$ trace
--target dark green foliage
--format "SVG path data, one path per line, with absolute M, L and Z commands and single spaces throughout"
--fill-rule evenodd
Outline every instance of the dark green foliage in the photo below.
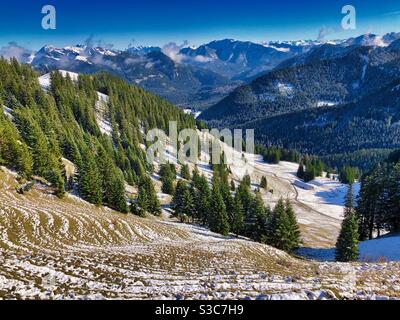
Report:
M 336 246 L 336 260 L 340 262 L 350 262 L 357 261 L 359 257 L 359 240 L 358 242 L 359 237 L 357 220 L 355 215 L 356 214 L 352 213 L 346 217 L 342 223 L 342 227 Z
M 128 84 L 117 78 L 104 73 L 87 76 L 80 76 L 76 81 L 57 72 L 51 73 L 51 85 L 47 93 L 43 91 L 37 79 L 39 75 L 26 65 L 20 65 L 14 59 L 10 62 L 0 59 L 0 102 L 12 110 L 16 130 L 9 120 L 1 112 L 0 121 L 0 160 L 2 164 L 14 169 L 27 178 L 33 174 L 43 177 L 51 183 L 60 197 L 64 193 L 65 173 L 62 157 L 73 162 L 77 168 L 78 175 L 68 181 L 68 190 L 75 189 L 75 183 L 83 198 L 97 205 L 102 203 L 125 213 L 127 209 L 124 189 L 125 181 L 131 185 L 140 184 L 142 177 L 152 170 L 152 166 L 147 163 L 145 154 L 140 145 L 144 140 L 144 135 L 149 129 L 158 128 L 168 131 L 168 121 L 173 120 L 178 122 L 178 129 L 195 127 L 195 119 L 160 98 Z M 113 130 L 110 136 L 102 134 L 96 120 L 100 115 L 110 122 Z M 98 92 L 108 95 L 108 102 L 98 103 Z M 153 200 L 152 211 L 159 212 L 157 206 Z
M 183 217 L 186 215 L 188 217 L 190 221 L 193 221 L 195 213 L 195 209 L 196 210 L 192 191 L 190 188 L 186 188 L 186 189 L 183 194 L 182 199 L 182 208 L 178 210 L 180 212 L 185 214 L 180 216 Z M 181 222 L 183 222 L 182 218 L 181 218 Z
M 260 187 L 265 190 L 269 189 L 268 188 L 268 184 L 267 179 L 264 175 L 261 179 Z
M 303 162 L 302 161 L 299 165 L 299 167 L 297 173 L 297 177 L 301 179 L 304 179 L 305 177 L 305 170 Z
M 233 211 L 230 216 L 230 224 L 232 232 L 237 235 L 243 234 L 244 230 L 244 209 L 239 196 L 237 193 L 234 198 L 233 207 Z
M 250 188 L 251 186 L 251 177 L 249 175 L 245 175 L 242 181 L 242 183 L 246 185 L 246 186 Z
M 335 168 L 352 167 L 356 167 L 363 171 L 368 171 L 372 169 L 375 165 L 387 159 L 390 154 L 392 150 L 390 149 L 363 149 L 352 152 L 348 152 L 340 154 L 336 154 L 324 156 L 321 157 L 321 159 L 328 167 Z
M 264 156 L 264 161 L 265 161 L 272 164 L 279 164 L 279 163 L 281 160 L 281 151 L 277 148 L 269 148 L 265 151 Z
M 251 214 L 250 212 L 253 199 L 250 188 L 247 182 L 243 180 L 242 180 L 237 190 L 236 194 L 239 198 L 243 207 L 244 211 L 245 219 Z
M 32 171 L 33 163 L 32 157 L 26 144 L 20 142 L 21 138 L 17 130 L 13 126 L 11 122 L 0 112 L 0 164 L 6 166 L 15 170 L 24 177 L 28 178 L 32 175 Z M 1 100 L 0 103 L 1 106 Z
M 345 207 L 344 216 L 346 217 L 354 213 L 354 194 L 353 185 L 351 184 L 350 183 L 348 191 L 345 198 Z
M 319 159 L 314 157 L 305 156 L 300 162 L 299 167 L 297 172 L 297 176 L 301 179 L 302 179 L 306 182 L 309 182 L 313 180 L 317 177 L 323 175 L 323 171 L 325 167 L 324 163 Z
M 173 195 L 175 190 L 174 184 L 174 180 L 171 176 L 167 176 L 162 179 L 162 192 L 166 194 Z
M 13 111 L 16 124 L 24 140 L 30 148 L 32 154 L 33 164 L 33 174 L 40 176 L 46 179 L 56 187 L 58 196 L 62 196 L 64 192 L 64 181 L 60 150 L 55 137 L 51 135 L 46 136 L 39 123 L 34 117 L 34 115 L 29 109 L 19 108 Z
M 200 174 L 197 166 L 196 165 L 192 173 L 192 177 L 191 179 L 193 183 L 199 182 L 198 181 L 200 177 Z
M 264 161 L 265 161 L 272 164 L 279 164 L 280 161 L 285 161 L 295 163 L 299 163 L 301 156 L 297 151 L 293 150 L 288 150 L 283 148 L 279 148 L 274 146 L 266 147 L 262 145 L 258 144 L 255 147 L 255 153 L 263 155 Z
M 185 165 L 182 165 L 181 170 L 181 172 L 180 173 L 182 178 L 189 181 L 190 179 L 191 181 L 191 177 L 189 167 L 186 163 Z
M 375 231 L 380 236 L 383 231 L 389 231 L 395 233 L 400 232 L 400 162 L 396 163 L 392 163 L 389 161 L 378 165 L 370 172 L 362 177 L 361 182 L 361 187 L 356 210 L 359 223 L 360 240 L 373 239 Z
M 301 235 L 299 227 L 297 222 L 296 215 L 290 201 L 286 201 L 286 213 L 288 221 L 288 229 L 290 230 L 290 234 L 288 246 L 289 250 L 287 251 L 290 252 L 298 248 L 301 243 L 301 238 L 300 240 Z
M 91 152 L 87 149 L 83 151 L 83 157 L 85 160 L 80 163 L 78 167 L 78 186 L 79 192 L 83 199 L 89 202 L 99 206 L 102 204 L 102 199 L 101 178 L 96 162 Z
M 174 183 L 176 179 L 176 175 L 175 166 L 171 164 L 165 164 L 161 166 L 159 174 L 161 178 L 162 186 L 162 192 L 166 194 L 173 195 L 175 191 L 175 188 Z
M 161 208 L 154 186 L 153 182 L 149 176 L 143 176 L 140 180 L 138 185 L 139 191 L 137 201 L 140 210 L 144 211 L 145 213 L 149 213 L 153 215 L 157 216 L 161 215 Z
M 194 209 L 193 199 L 189 188 L 187 184 L 184 180 L 179 180 L 176 187 L 174 196 L 172 200 L 172 208 L 174 212 L 175 217 L 179 218 L 181 222 L 185 222 L 187 217 L 194 215 Z
M 260 233 L 260 227 L 261 227 L 258 223 L 259 220 L 261 220 L 261 217 L 264 217 L 266 213 L 266 209 L 260 193 L 256 193 L 256 196 L 252 198 L 251 204 L 245 218 L 245 235 L 248 237 L 257 241 L 261 241 L 262 237 L 266 234 Z
M 119 169 L 117 169 L 112 159 L 105 151 L 101 146 L 99 149 L 97 156 L 98 167 L 100 174 L 101 178 L 103 199 L 103 203 L 111 208 L 124 213 L 127 213 L 128 209 L 125 194 L 125 187 L 124 178 L 122 174 Z
M 340 171 L 339 175 L 339 179 L 342 183 L 349 184 L 353 184 L 359 177 L 359 171 L 357 168 L 347 167 L 343 167 Z
M 289 252 L 291 252 L 298 248 L 300 243 L 300 233 L 298 227 L 293 209 L 288 201 L 285 206 L 285 202 L 281 199 L 276 206 L 272 214 L 271 221 L 269 227 L 269 234 L 267 243 L 268 243 L 277 248 Z
M 210 209 L 211 191 L 207 180 L 203 175 L 193 182 L 194 186 L 194 191 L 195 211 L 194 218 L 198 221 L 205 225 L 206 225 L 209 219 Z
M 144 218 L 146 215 L 144 211 L 139 208 L 138 202 L 134 199 L 130 199 L 130 212 L 133 214 Z
M 229 229 L 228 216 L 226 211 L 226 207 L 222 196 L 220 191 L 220 187 L 216 181 L 214 181 L 211 199 L 210 203 L 210 207 L 209 224 L 211 231 L 222 234 L 222 235 L 227 236 L 229 233 Z

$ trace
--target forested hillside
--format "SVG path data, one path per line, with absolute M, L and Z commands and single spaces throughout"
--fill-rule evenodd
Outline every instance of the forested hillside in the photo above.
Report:
M 18 171 L 22 178 L 20 192 L 29 191 L 31 181 L 44 179 L 59 197 L 63 197 L 65 192 L 75 193 L 87 201 L 98 206 L 104 205 L 123 213 L 131 212 L 140 216 L 162 214 L 160 201 L 151 174 L 155 172 L 154 164 L 148 164 L 143 147 L 147 145 L 143 138 L 149 129 L 157 128 L 168 132 L 169 120 L 178 121 L 178 130 L 196 127 L 194 118 L 159 98 L 104 73 L 91 76 L 81 76 L 63 71 L 40 77 L 27 65 L 20 65 L 15 59 L 10 62 L 0 60 L 1 94 L 4 111 L 0 117 L 0 148 L 1 164 Z M 227 235 L 232 232 L 238 235 L 245 235 L 257 241 L 271 244 L 286 251 L 291 251 L 298 247 L 300 238 L 295 215 L 290 203 L 281 201 L 274 211 L 265 206 L 260 194 L 251 191 L 251 180 L 248 175 L 237 190 L 234 182 L 229 176 L 229 169 L 221 155 L 222 164 L 213 166 L 212 192 L 208 180 L 196 170 L 190 171 L 187 165 L 179 163 L 181 180 L 176 183 L 176 167 L 161 166 L 160 174 L 164 192 L 175 196 L 172 200 L 173 214 L 183 222 L 197 222 L 220 234 Z M 76 171 L 67 176 L 65 163 L 66 159 L 76 166 Z M 127 199 L 126 184 L 137 187 L 137 192 Z M 107 102 L 106 106 L 99 104 L 100 98 Z M 286 228 L 283 235 L 278 234 L 282 228 Z
M 359 227 L 361 240 L 374 239 L 375 235 L 379 236 L 389 232 L 396 233 L 400 232 L 400 154 L 398 151 L 392 153 L 387 160 L 379 164 L 362 178 L 361 183 L 361 189 L 359 198 L 357 211 L 359 222 Z
M 267 144 L 279 144 L 291 149 L 301 150 L 306 153 L 321 155 L 325 156 L 337 154 L 350 153 L 363 149 L 392 149 L 400 146 L 399 134 L 400 108 L 400 81 L 396 80 L 385 87 L 355 103 L 334 107 L 323 107 L 294 113 L 287 115 L 270 118 L 245 125 L 256 129 L 258 140 Z
M 0 113 L 0 155 L 1 163 L 18 171 L 23 177 L 28 178 L 34 175 L 42 177 L 51 183 L 58 195 L 62 196 L 66 190 L 76 187 L 83 198 L 97 205 L 104 204 L 123 212 L 128 210 L 126 202 L 124 180 L 132 185 L 138 184 L 152 168 L 146 163 L 144 152 L 140 146 L 144 141 L 141 133 L 153 128 L 168 129 L 168 120 L 177 120 L 180 128 L 194 127 L 195 123 L 192 117 L 161 99 L 138 88 L 127 84 L 121 80 L 105 74 L 89 76 L 80 76 L 75 82 L 68 76 L 64 76 L 57 72 L 51 73 L 51 84 L 46 94 L 38 82 L 39 75 L 26 65 L 20 65 L 16 60 L 8 61 L 0 59 L 0 102 L 7 114 Z M 97 121 L 95 108 L 99 92 L 108 95 L 109 101 L 106 110 L 106 116 L 113 130 L 109 135 L 102 133 Z M 62 161 L 63 157 L 76 164 L 77 172 L 72 181 L 68 181 Z
M 202 113 L 200 117 L 212 125 L 255 129 L 255 136 L 260 144 L 276 146 L 325 157 L 330 166 L 355 165 L 365 169 L 382 160 L 389 150 L 400 147 L 398 124 L 400 114 L 399 105 L 400 71 L 399 64 L 400 58 L 399 39 L 387 47 L 352 46 L 348 47 L 329 45 L 319 46 L 302 55 L 297 56 L 285 62 L 274 70 L 255 80 L 249 85 L 240 87 L 219 103 Z M 361 151 L 367 157 L 363 159 L 359 156 Z

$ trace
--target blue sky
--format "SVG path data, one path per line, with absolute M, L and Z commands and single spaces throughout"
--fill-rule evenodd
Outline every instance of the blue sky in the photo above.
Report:
M 1 2 L 0 23 L 0 47 L 11 41 L 32 49 L 37 49 L 46 44 L 61 46 L 84 42 L 91 34 L 95 40 L 113 44 L 119 48 L 126 48 L 131 42 L 135 45 L 162 45 L 171 41 L 180 43 L 187 39 L 190 44 L 196 45 L 215 39 L 230 38 L 255 41 L 280 40 L 316 39 L 321 29 L 326 30 L 326 39 L 346 38 L 369 32 L 380 34 L 392 31 L 400 32 L 400 0 L 348 0 L 344 1 L 332 0 L 327 1 L 315 0 L 243 0 L 239 1 L 217 0 L 186 1 L 176 0 L 124 0 L 92 1 L 76 0 L 58 1 L 7 0 Z M 357 31 L 343 31 L 340 27 L 342 17 L 341 8 L 349 3 L 357 8 Z M 41 27 L 41 8 L 49 3 L 57 8 L 57 29 L 45 31 Z

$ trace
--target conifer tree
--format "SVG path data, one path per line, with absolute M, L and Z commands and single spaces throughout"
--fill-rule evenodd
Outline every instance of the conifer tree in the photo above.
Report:
M 231 191 L 234 192 L 236 191 L 236 186 L 234 180 L 231 180 Z
M 265 190 L 267 190 L 268 186 L 268 184 L 267 179 L 264 175 L 261 180 L 260 187 L 264 189 Z
M 228 218 L 224 201 L 220 191 L 220 187 L 216 180 L 213 187 L 210 205 L 210 221 L 209 223 L 211 231 L 227 236 L 229 233 L 229 227 Z
M 137 200 L 132 198 L 131 200 L 130 198 L 130 212 L 136 216 L 145 217 L 145 212 L 139 208 L 139 206 Z
M 303 180 L 306 182 L 309 182 L 314 180 L 316 176 L 316 170 L 314 166 L 310 163 L 309 162 L 306 166 L 306 170 L 305 171 Z
M 348 262 L 357 261 L 359 257 L 359 240 L 358 225 L 356 217 L 354 213 L 350 213 L 343 221 L 341 230 L 336 246 L 336 260 L 339 262 Z
M 210 209 L 210 205 L 211 191 L 207 180 L 204 176 L 200 176 L 194 184 L 195 190 L 195 197 L 194 195 L 195 203 L 195 219 L 199 220 L 203 225 L 207 224 L 209 217 Z
M 270 234 L 270 225 L 272 214 L 270 207 L 266 207 L 263 213 L 263 214 L 257 216 L 256 227 L 256 238 L 255 240 L 262 243 L 268 243 Z
M 131 209 L 135 214 L 141 217 L 145 217 L 149 209 L 149 200 L 146 189 L 142 184 L 142 187 L 139 187 L 138 192 L 137 198 L 136 202 L 132 204 Z
M 288 251 L 290 252 L 294 250 L 299 248 L 301 241 L 300 237 L 301 235 L 299 227 L 297 222 L 296 215 L 294 211 L 293 207 L 289 200 L 287 200 L 286 203 L 286 207 L 285 209 L 288 221 L 288 227 L 290 231 L 290 233 L 289 242 L 287 246 L 289 248 Z
M 190 172 L 189 170 L 189 166 L 187 164 L 183 164 L 185 165 L 182 165 L 181 170 L 181 177 L 184 179 L 189 181 L 191 178 Z
M 254 240 L 259 241 L 261 240 L 262 234 L 260 234 L 258 222 L 260 218 L 265 216 L 266 210 L 261 194 L 257 192 L 255 197 L 253 197 L 250 208 L 249 212 L 245 219 L 246 235 L 247 236 Z
M 197 166 L 195 166 L 195 167 L 192 174 L 192 182 L 196 184 L 196 183 L 200 177 L 200 174 Z
M 345 205 L 344 216 L 346 217 L 354 213 L 354 197 L 353 188 L 353 184 L 350 184 L 345 199 Z
M 128 209 L 125 193 L 125 182 L 122 174 L 119 169 L 116 168 L 111 157 L 110 157 L 102 147 L 99 147 L 98 152 L 97 161 L 98 159 L 98 166 L 101 178 L 103 199 L 103 203 L 114 209 L 123 213 L 127 213 Z
M 84 154 L 83 157 L 85 160 L 81 162 L 80 166 L 78 168 L 78 188 L 79 192 L 83 199 L 87 200 L 89 202 L 98 206 L 102 205 L 102 197 L 101 182 L 98 169 L 96 163 L 92 154 L 89 150 L 84 150 Z
M 250 188 L 251 186 L 251 178 L 248 174 L 246 175 L 245 175 L 242 181 L 243 183 L 244 184 L 248 187 Z
M 287 252 L 291 252 L 299 247 L 300 235 L 295 216 L 294 212 L 290 204 L 288 202 L 285 207 L 285 204 L 282 198 L 276 206 L 273 212 L 269 228 L 269 232 L 268 243 L 277 248 L 283 250 Z
M 174 180 L 175 182 L 176 175 L 172 169 L 170 164 L 166 164 L 161 166 L 160 171 L 159 173 L 161 177 L 162 187 L 162 192 L 166 194 L 173 195 L 175 190 L 174 189 Z
M 25 178 L 29 178 L 32 174 L 33 160 L 28 148 L 26 144 L 21 142 L 19 134 L 10 121 L 0 112 L 0 162 L 1 164 L 16 170 L 19 174 Z M 0 103 L 1 106 L 1 100 Z
M 238 236 L 242 234 L 243 234 L 244 228 L 244 210 L 240 198 L 238 194 L 236 194 L 234 198 L 233 208 L 232 217 L 230 223 L 231 228 L 232 232 Z
M 250 210 L 253 199 L 250 189 L 246 181 L 241 181 L 237 190 L 236 194 L 238 195 L 243 206 L 245 218 L 250 214 Z
M 193 198 L 193 194 L 189 188 L 186 188 L 183 194 L 182 199 L 182 208 L 178 209 L 180 210 L 178 211 L 182 213 L 180 216 L 181 222 L 184 222 L 184 218 L 185 216 L 193 220 L 193 219 L 195 212 L 195 207 Z
M 157 194 L 155 190 L 153 182 L 149 176 L 146 175 L 141 178 L 139 183 L 138 204 L 141 210 L 142 210 L 153 215 L 158 216 L 161 214 L 161 206 L 157 197 Z
M 299 165 L 299 167 L 297 173 L 297 177 L 301 179 L 304 179 L 305 174 L 304 165 L 302 161 Z
M 128 208 L 127 201 L 125 194 L 125 182 L 123 176 L 119 171 L 120 170 L 115 169 L 115 174 L 112 180 L 111 185 L 111 190 L 112 190 L 111 194 L 109 198 L 109 203 L 110 207 L 122 213 L 126 213 L 128 212 Z
M 184 198 L 186 193 L 188 192 L 188 188 L 187 183 L 183 180 L 179 180 L 176 187 L 174 196 L 172 200 L 172 207 L 174 211 L 174 215 L 178 218 L 183 222 L 185 221 L 186 214 L 185 209 L 185 202 Z
M 167 176 L 162 178 L 162 192 L 166 194 L 173 195 L 174 193 L 174 181 L 172 177 L 171 176 Z

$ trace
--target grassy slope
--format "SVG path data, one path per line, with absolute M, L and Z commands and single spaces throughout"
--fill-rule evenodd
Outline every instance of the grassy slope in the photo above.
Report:
M 198 227 L 177 224 L 171 221 L 159 221 L 122 215 L 103 208 L 97 208 L 73 197 L 61 200 L 47 194 L 46 189 L 39 186 L 24 196 L 15 193 L 16 180 L 8 171 L 0 173 L 0 298 L 174 298 L 179 297 L 200 299 L 256 297 L 262 295 L 267 298 L 314 298 L 320 296 L 356 297 L 357 290 L 364 290 L 363 298 L 373 294 L 400 296 L 396 275 L 400 269 L 398 264 L 367 264 L 361 265 L 319 264 L 296 259 L 270 247 L 243 240 L 223 238 Z

